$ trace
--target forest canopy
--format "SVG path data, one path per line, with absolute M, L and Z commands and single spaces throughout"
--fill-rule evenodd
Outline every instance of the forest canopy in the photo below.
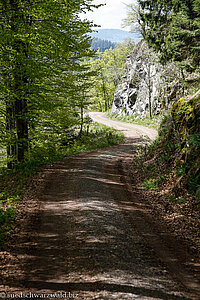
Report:
M 91 0 L 36 1 L 14 0 L 0 2 L 0 45 L 0 107 L 1 111 L 0 124 L 1 137 L 0 138 L 1 148 L 6 149 L 8 167 L 13 168 L 19 162 L 25 161 L 37 144 L 49 139 L 55 133 L 62 138 L 70 128 L 79 122 L 78 113 L 82 104 L 82 97 L 75 97 L 73 92 L 79 81 L 79 92 L 86 87 L 80 81 L 84 78 L 79 75 L 84 71 L 89 79 L 89 68 L 83 64 L 83 60 L 94 56 L 94 52 L 91 48 L 91 39 L 88 34 L 94 24 L 86 20 L 80 20 L 79 13 L 99 7 L 92 4 Z
M 199 0 L 138 0 L 138 5 L 133 4 L 127 5 L 128 13 L 126 18 L 124 21 L 123 25 L 128 26 L 132 25 L 132 30 L 136 29 L 140 31 L 144 38 L 153 49 L 158 52 L 162 63 L 165 63 L 172 60 L 178 64 L 180 68 L 191 72 L 195 71 L 199 72 L 200 64 L 200 4 Z

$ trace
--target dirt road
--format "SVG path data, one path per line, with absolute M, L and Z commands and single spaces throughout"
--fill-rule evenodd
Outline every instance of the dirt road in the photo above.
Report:
M 137 133 L 129 134 L 130 144 L 128 138 L 126 144 L 91 152 L 79 154 L 52 164 L 45 168 L 41 177 L 44 182 L 43 187 L 38 196 L 39 207 L 34 213 L 30 213 L 30 221 L 26 229 L 29 234 L 28 240 L 16 248 L 16 254 L 23 264 L 22 274 L 19 278 L 18 285 L 27 292 L 38 293 L 55 293 L 62 292 L 59 298 L 70 299 L 153 299 L 199 299 L 198 294 L 199 286 L 191 269 L 192 261 L 184 246 L 180 244 L 167 234 L 164 228 L 160 228 L 149 214 L 150 208 L 145 200 L 140 198 L 136 188 L 132 182 L 131 186 L 124 162 L 130 162 L 140 139 Z M 10 286 L 18 286 L 13 282 Z
M 106 118 L 104 113 L 100 112 L 90 112 L 89 115 L 93 120 L 94 121 L 98 122 L 103 124 L 114 128 L 118 130 L 123 132 L 125 134 L 126 138 L 141 138 L 139 137 L 147 138 L 151 140 L 153 140 L 155 139 L 157 135 L 157 131 L 151 128 L 148 128 L 144 126 L 140 125 L 127 123 L 119 121 L 112 120 L 108 118 Z

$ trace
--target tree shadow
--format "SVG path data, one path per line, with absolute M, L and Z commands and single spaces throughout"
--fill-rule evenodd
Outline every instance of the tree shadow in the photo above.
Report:
M 110 149 L 95 151 L 91 153 L 74 156 L 63 161 L 55 163 L 46 168 L 47 178 L 43 191 L 40 195 L 40 210 L 33 214 L 29 213 L 29 220 L 23 237 L 16 248 L 12 249 L 15 256 L 20 257 L 20 263 L 22 274 L 18 281 L 19 286 L 34 290 L 73 291 L 87 291 L 91 292 L 102 291 L 117 293 L 130 293 L 144 297 L 167 299 L 190 299 L 174 294 L 185 289 L 174 285 L 173 280 L 166 271 L 165 267 L 151 246 L 147 241 L 154 238 L 150 231 L 141 229 L 145 224 L 145 205 L 139 201 L 137 195 L 130 194 L 118 166 L 119 157 L 127 156 L 134 150 L 134 146 L 124 144 Z M 18 286 L 13 276 L 8 283 L 11 287 Z M 136 226 L 137 222 L 141 226 Z

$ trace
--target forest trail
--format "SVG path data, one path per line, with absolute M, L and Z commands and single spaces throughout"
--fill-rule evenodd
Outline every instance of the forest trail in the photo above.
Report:
M 183 245 L 176 241 L 150 217 L 150 208 L 145 200 L 140 198 L 138 190 L 130 180 L 126 165 L 130 163 L 138 145 L 142 140 L 138 134 L 128 132 L 126 143 L 121 145 L 80 154 L 72 156 L 61 161 L 50 164 L 42 171 L 40 179 L 43 180 L 43 186 L 38 195 L 38 209 L 30 214 L 30 218 L 23 234 L 29 238 L 16 247 L 15 251 L 23 265 L 18 275 L 18 283 L 12 281 L 8 287 L 34 293 L 62 293 L 64 299 L 164 299 L 168 300 L 179 299 L 199 299 L 197 294 L 200 287 L 188 266 L 192 265 L 192 260 Z M 121 129 L 124 130 L 124 122 Z
M 88 112 L 89 116 L 91 117 L 93 121 L 98 122 L 118 130 L 124 133 L 126 138 L 141 138 L 139 137 L 147 138 L 150 140 L 154 140 L 158 134 L 156 130 L 151 128 L 148 128 L 144 126 L 135 124 L 126 123 L 121 121 L 117 121 L 107 118 L 104 113 L 100 112 Z

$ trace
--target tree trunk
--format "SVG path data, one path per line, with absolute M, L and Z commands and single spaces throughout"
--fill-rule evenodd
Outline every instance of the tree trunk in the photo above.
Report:
M 26 73 L 27 66 L 26 61 L 28 57 L 28 51 L 29 45 L 21 40 L 13 42 L 13 47 L 18 54 L 17 56 L 14 73 L 14 86 L 13 86 L 15 98 L 14 106 L 15 110 L 16 131 L 17 135 L 17 161 L 22 163 L 25 159 L 25 153 L 28 149 L 28 131 L 27 112 L 28 114 L 27 99 L 26 99 L 28 92 L 27 86 L 28 84 L 28 79 Z
M 80 129 L 79 136 L 81 137 L 82 136 L 83 128 L 84 118 L 84 114 L 83 107 L 81 107 L 81 120 Z
M 15 102 L 16 121 L 17 137 L 17 159 L 19 162 L 23 162 L 25 158 L 25 153 L 28 149 L 28 124 L 26 119 L 27 111 L 27 104 L 26 100 L 18 99 Z
M 6 105 L 6 128 L 8 136 L 7 149 L 7 156 L 11 158 L 11 162 L 8 162 L 8 167 L 13 169 L 16 164 L 16 161 L 23 162 L 25 158 L 25 153 L 28 149 L 28 141 L 27 102 L 27 95 L 28 91 L 27 87 L 28 80 L 26 72 L 27 68 L 27 60 L 28 56 L 29 44 L 18 37 L 18 34 L 21 33 L 21 26 L 24 26 L 24 21 L 25 16 L 23 11 L 21 8 L 20 1 L 10 0 L 10 9 L 12 12 L 9 22 L 11 33 L 11 38 L 8 42 L 8 46 L 13 50 L 12 65 L 12 71 L 5 77 L 6 85 L 9 85 L 10 95 L 10 99 L 7 100 Z
M 108 109 L 107 98 L 106 93 L 106 89 L 104 80 L 103 73 L 101 73 L 102 85 L 103 94 L 105 107 L 105 111 L 109 110 Z
M 6 129 L 8 141 L 7 142 L 7 160 L 8 158 L 7 166 L 9 169 L 13 169 L 15 167 L 16 163 L 16 152 L 17 152 L 16 148 L 16 144 L 15 139 L 13 135 L 16 127 L 15 124 L 14 105 L 13 107 L 12 103 L 6 102 Z

